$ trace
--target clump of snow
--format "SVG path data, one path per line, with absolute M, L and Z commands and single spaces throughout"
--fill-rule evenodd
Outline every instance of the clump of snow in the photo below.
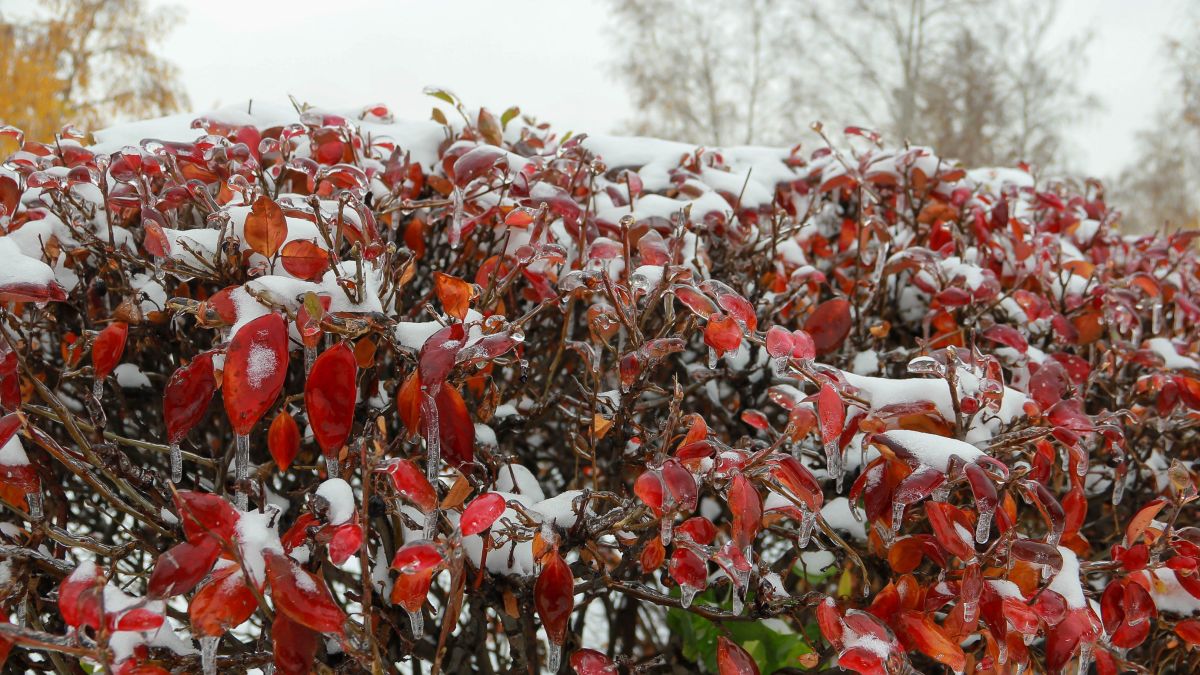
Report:
M 238 545 L 243 559 L 253 581 L 260 584 L 265 581 L 265 560 L 264 555 L 268 550 L 283 554 L 283 548 L 274 522 L 278 515 L 277 511 L 271 509 L 263 512 L 251 511 L 241 512 L 236 528 Z
M 584 493 L 580 490 L 570 490 L 550 498 L 537 502 L 532 509 L 543 517 L 543 522 L 551 523 L 559 528 L 568 529 L 574 526 L 578 520 L 580 514 L 575 510 L 576 499 Z
M 502 466 L 498 471 L 492 490 L 497 492 L 514 493 L 519 494 L 535 502 L 540 502 L 546 499 L 545 495 L 541 486 L 530 470 L 522 464 L 510 463 Z
M 956 439 L 923 432 L 908 430 L 893 430 L 879 434 L 901 447 L 913 456 L 922 465 L 944 472 L 948 470 L 951 458 L 955 456 L 967 462 L 971 462 L 986 454 L 974 446 Z
M 323 482 L 316 491 L 316 495 L 324 499 L 328 504 L 328 519 L 330 524 L 339 525 L 349 521 L 355 510 L 355 503 L 352 489 L 346 481 L 340 478 L 332 478 Z
M 1200 600 L 1187 591 L 1179 582 L 1175 571 L 1167 567 L 1163 567 L 1153 571 L 1144 571 L 1140 573 L 1148 576 L 1150 582 L 1149 586 L 1150 593 L 1158 611 L 1184 616 L 1200 614 Z
M 1163 337 L 1155 337 L 1147 341 L 1147 348 L 1151 350 L 1163 358 L 1165 367 L 1174 370 L 1187 369 L 1200 370 L 1200 363 L 1191 357 L 1180 355 L 1170 339 Z
M 272 375 L 278 367 L 277 358 L 274 351 L 265 345 L 256 343 L 251 346 L 248 358 L 246 375 L 250 386 L 256 389 L 261 387 L 263 381 Z
M 136 364 L 130 363 L 122 363 L 115 368 L 113 372 L 116 377 L 118 385 L 126 389 L 138 389 L 151 388 L 151 383 L 148 377 Z
M 858 375 L 869 376 L 878 373 L 880 369 L 880 362 L 878 354 L 875 350 L 868 349 L 857 353 L 854 358 L 851 364 L 851 371 Z
M 837 497 L 825 503 L 821 510 L 821 515 L 829 526 L 836 530 L 849 534 L 857 542 L 866 542 L 868 538 L 866 527 L 866 519 L 865 512 L 857 506 L 852 507 L 847 497 Z
M 29 464 L 29 460 L 18 435 L 14 434 L 0 449 L 0 466 L 25 466 Z
M 927 401 L 933 403 L 942 417 L 947 420 L 953 420 L 955 416 L 953 403 L 946 380 L 918 378 L 892 379 L 877 377 L 868 377 L 849 372 L 843 372 L 844 379 L 859 391 L 860 396 L 870 402 L 872 409 L 878 409 L 889 405 Z M 1028 400 L 1027 395 L 1005 386 L 999 410 L 995 414 L 977 415 L 964 437 L 967 442 L 976 443 L 990 440 L 1003 426 L 1024 415 L 1024 403 Z M 960 397 L 979 394 L 980 380 L 965 367 L 959 367 L 957 376 Z
M 1048 586 L 1048 589 L 1062 596 L 1068 608 L 1073 609 L 1079 609 L 1087 606 L 1080 575 L 1080 566 L 1076 554 L 1068 548 L 1059 545 L 1058 549 L 1063 559 L 1062 567 Z

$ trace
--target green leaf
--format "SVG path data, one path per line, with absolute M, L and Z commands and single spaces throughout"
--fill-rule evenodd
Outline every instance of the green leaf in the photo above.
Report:
M 458 106 L 457 98 L 451 93 L 446 90 L 434 87 L 427 87 L 423 90 L 425 94 L 439 99 L 451 105 Z
M 504 112 L 501 116 L 501 124 L 503 129 L 506 129 L 509 122 L 521 113 L 518 106 L 513 106 L 504 111 Z
M 783 621 L 775 619 L 753 622 L 725 622 L 723 626 L 728 635 L 752 656 L 763 673 L 771 673 L 783 668 L 803 668 L 800 658 L 812 651 L 804 635 L 795 632 Z M 682 609 L 669 609 L 667 618 L 668 628 L 681 639 L 683 656 L 694 663 L 703 663 L 707 672 L 717 672 L 716 655 L 717 638 L 720 633 L 716 625 L 704 618 Z M 718 601 L 716 592 L 711 589 L 695 597 L 694 603 L 728 608 L 731 603 Z

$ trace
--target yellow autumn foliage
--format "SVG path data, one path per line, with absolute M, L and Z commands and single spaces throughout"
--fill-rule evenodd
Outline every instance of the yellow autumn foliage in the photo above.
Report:
M 179 19 L 171 10 L 151 10 L 143 0 L 46 0 L 30 5 L 0 5 L 0 125 L 9 124 L 24 130 L 29 140 L 48 141 L 65 125 L 72 124 L 89 131 L 123 118 L 142 118 L 177 111 L 188 103 L 179 83 L 177 69 L 155 53 L 154 47 Z

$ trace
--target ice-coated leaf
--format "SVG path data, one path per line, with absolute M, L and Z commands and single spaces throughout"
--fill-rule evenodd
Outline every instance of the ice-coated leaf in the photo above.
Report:
M 556 551 L 547 555 L 534 586 L 534 598 L 535 608 L 550 641 L 554 644 L 561 646 L 565 642 L 569 619 L 574 607 L 574 579 L 570 569 Z
M 323 579 L 303 569 L 288 557 L 273 551 L 267 551 L 265 555 L 267 576 L 276 608 L 292 620 L 320 633 L 332 633 L 341 634 L 345 616 L 331 596 Z
M 345 342 L 341 342 L 317 356 L 305 384 L 305 401 L 309 423 L 320 448 L 327 454 L 336 452 L 348 439 L 354 419 L 354 412 L 357 396 L 357 364 L 352 350 Z
M 272 312 L 249 322 L 234 336 L 227 350 L 222 379 L 222 391 L 225 409 L 236 434 L 247 435 L 278 398 L 286 378 L 288 357 L 286 324 L 278 314 Z
M 465 508 L 460 521 L 460 526 L 463 536 L 470 536 L 482 532 L 490 527 L 500 516 L 506 508 L 504 497 L 498 493 L 485 493 L 471 501 Z

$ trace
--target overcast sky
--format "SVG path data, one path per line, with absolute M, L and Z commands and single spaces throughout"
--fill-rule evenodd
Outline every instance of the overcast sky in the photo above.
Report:
M 455 90 L 469 105 L 501 110 L 514 104 L 559 128 L 598 133 L 612 131 L 632 113 L 627 94 L 608 67 L 614 45 L 604 0 L 393 0 L 385 3 L 362 0 L 208 0 L 190 5 L 182 23 L 164 44 L 164 55 L 178 65 L 194 108 L 203 109 L 255 99 L 285 100 L 289 92 L 300 100 L 327 107 L 347 107 L 379 101 L 387 103 L 398 117 L 427 118 L 432 101 L 421 93 L 426 84 Z M 1090 26 L 1094 32 L 1085 84 L 1104 104 L 1070 133 L 1077 153 L 1073 166 L 1103 178 L 1115 174 L 1131 157 L 1136 130 L 1150 121 L 1161 100 L 1167 76 L 1162 49 L 1162 36 L 1180 23 L 1185 0 L 1065 0 L 1065 12 L 1054 29 L 1065 33 L 1073 26 Z M 150 0 L 155 5 L 178 4 L 169 0 Z

